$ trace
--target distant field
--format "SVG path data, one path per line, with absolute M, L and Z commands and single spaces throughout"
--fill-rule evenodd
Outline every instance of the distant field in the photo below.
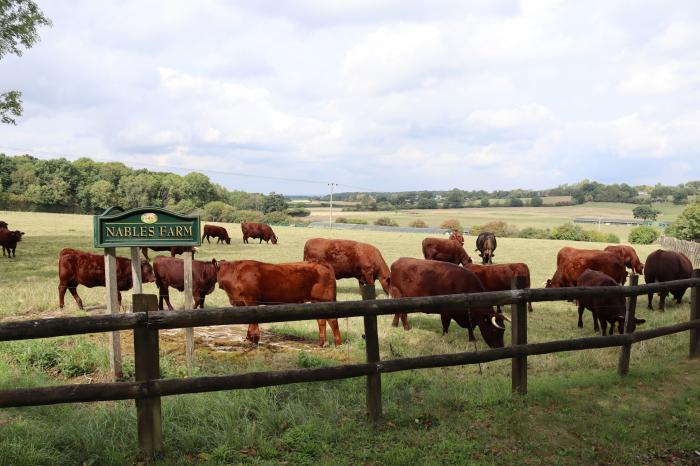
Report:
M 621 382 L 615 375 L 618 351 L 608 349 L 540 356 L 529 358 L 530 394 L 522 400 L 510 396 L 510 362 L 502 361 L 476 366 L 388 374 L 382 377 L 385 419 L 379 429 L 368 428 L 364 420 L 364 379 L 295 385 L 256 390 L 163 398 L 166 456 L 160 464 L 280 464 L 466 464 L 480 460 L 488 464 L 667 464 L 688 464 L 700 434 L 700 367 L 698 361 L 687 361 L 687 334 L 637 343 L 632 351 L 631 374 Z M 132 402 L 103 403 L 0 410 L 0 464 L 130 464 L 136 435 Z M 68 295 L 66 310 L 57 310 L 57 254 L 62 247 L 92 250 L 91 216 L 0 212 L 0 218 L 26 233 L 14 260 L 0 258 L 0 320 L 83 314 Z M 302 322 L 265 325 L 261 345 L 255 349 L 242 341 L 245 325 L 196 329 L 197 375 L 213 375 L 274 368 L 310 367 L 364 359 L 362 318 L 341 320 L 343 347 L 318 349 L 316 322 Z M 106 335 L 85 336 L 0 344 L 0 388 L 106 380 Z M 402 256 L 420 257 L 421 234 L 278 227 L 279 245 L 242 244 L 239 225 L 225 223 L 233 239 L 230 245 L 204 244 L 196 259 L 255 259 L 272 262 L 301 261 L 304 241 L 315 236 L 356 239 L 377 245 L 389 264 Z M 438 316 L 417 314 L 410 318 L 413 328 L 408 332 L 390 327 L 391 317 L 379 317 L 380 352 L 383 359 L 470 350 L 465 330 L 454 325 L 443 337 Z M 554 273 L 557 250 L 566 245 L 596 249 L 604 244 L 499 238 L 495 262 L 528 262 L 535 287 Z M 530 342 L 593 335 L 590 313 L 584 317 L 585 329 L 576 328 L 576 307 L 570 303 L 538 303 L 527 321 Z M 521 225 L 554 225 L 563 222 L 540 216 L 554 209 L 473 209 L 478 223 L 509 214 L 509 222 Z M 184 375 L 182 333 L 168 330 L 161 337 L 164 376 L 172 377 Z M 641 299 L 637 315 L 647 319 L 644 329 L 687 320 L 689 309 L 687 295 L 684 302 L 664 313 L 647 311 Z M 356 280 L 340 280 L 338 300 L 359 300 Z M 88 307 L 104 304 L 104 289 L 77 289 Z M 207 299 L 207 307 L 228 305 L 226 295 L 218 288 Z M 129 332 L 123 332 L 126 366 L 133 368 Z M 615 213 L 619 206 L 585 205 L 585 209 Z M 642 260 L 655 246 L 637 247 Z M 172 290 L 173 303 L 182 304 L 180 293 Z M 592 215 L 586 210 L 566 208 L 578 215 Z M 477 330 L 477 349 L 486 347 Z M 147 284 L 145 293 L 156 293 L 155 285 Z M 471 255 L 474 237 L 465 238 Z M 123 298 L 128 307 L 131 300 L 128 291 Z
M 633 218 L 632 214 L 633 204 L 611 203 L 587 203 L 582 205 L 558 207 L 500 207 L 422 210 L 418 209 L 383 212 L 342 212 L 334 210 L 334 217 L 361 218 L 371 222 L 380 217 L 388 217 L 397 222 L 402 226 L 406 226 L 413 220 L 421 219 L 432 227 L 438 227 L 445 219 L 457 219 L 466 228 L 497 220 L 501 220 L 521 228 L 527 227 L 550 228 L 572 221 L 576 217 Z M 659 220 L 672 221 L 680 214 L 684 207 L 668 203 L 663 204 L 655 204 L 654 207 L 662 211 Z M 615 233 L 625 242 L 631 227 L 616 225 L 601 225 L 600 230 L 606 233 Z M 328 221 L 328 208 L 312 208 L 309 221 Z M 597 229 L 597 225 L 582 225 L 587 229 Z

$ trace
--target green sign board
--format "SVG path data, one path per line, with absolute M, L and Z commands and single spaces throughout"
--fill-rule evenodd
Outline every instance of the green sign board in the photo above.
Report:
M 197 246 L 201 244 L 200 220 L 198 216 L 189 217 L 180 215 L 157 207 L 141 207 L 125 211 L 117 207 L 113 207 L 93 217 L 94 233 L 94 244 L 95 248 L 142 246 Z

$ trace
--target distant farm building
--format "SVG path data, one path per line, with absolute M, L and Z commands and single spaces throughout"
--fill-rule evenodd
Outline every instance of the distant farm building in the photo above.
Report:
M 618 225 L 635 226 L 647 224 L 651 224 L 651 222 L 646 221 L 639 219 L 620 219 L 602 218 L 582 217 L 578 217 L 573 219 L 573 223 L 599 224 L 612 225 Z

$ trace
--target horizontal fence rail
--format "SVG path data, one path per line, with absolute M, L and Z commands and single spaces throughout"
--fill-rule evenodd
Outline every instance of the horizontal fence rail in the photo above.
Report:
M 637 276 L 632 276 L 632 286 L 588 287 L 548 289 L 521 289 L 525 282 L 522 277 L 514 277 L 511 290 L 505 291 L 412 298 L 375 300 L 374 284 L 361 286 L 363 301 L 220 308 L 192 311 L 157 311 L 156 295 L 133 294 L 134 313 L 19 321 L 0 324 L 0 342 L 134 329 L 135 381 L 70 385 L 0 390 L 0 408 L 114 400 L 136 400 L 139 449 L 149 458 L 163 449 L 160 397 L 165 396 L 236 389 L 247 389 L 296 383 L 367 377 L 366 392 L 367 413 L 371 422 L 377 422 L 381 415 L 381 374 L 407 370 L 477 364 L 511 358 L 513 393 L 527 393 L 527 356 L 621 346 L 618 374 L 623 375 L 628 372 L 631 344 L 688 330 L 690 338 L 689 357 L 700 357 L 700 270 L 695 270 L 691 279 L 636 286 Z M 255 372 L 242 374 L 174 379 L 161 379 L 159 363 L 159 330 L 235 324 L 262 323 L 339 318 L 364 316 L 364 329 L 367 346 L 367 362 L 318 368 Z M 400 313 L 437 313 L 441 311 L 510 304 L 512 317 L 511 346 L 472 352 L 464 352 L 385 360 L 380 360 L 376 316 Z M 626 334 L 590 337 L 527 344 L 527 303 L 614 296 L 628 297 Z M 690 320 L 677 324 L 636 332 L 633 323 L 637 296 L 691 287 Z
M 165 329 L 255 323 L 267 323 L 336 318 L 388 315 L 399 313 L 434 313 L 442 310 L 463 309 L 468 305 L 503 305 L 521 302 L 541 302 L 566 300 L 596 296 L 636 296 L 691 287 L 700 286 L 700 277 L 661 283 L 625 287 L 619 286 L 530 289 L 410 298 L 295 304 L 283 304 L 268 306 L 248 306 L 208 309 L 193 311 L 163 311 L 79 317 L 53 318 L 0 323 L 0 341 L 18 340 L 126 330 L 145 327 L 156 329 Z

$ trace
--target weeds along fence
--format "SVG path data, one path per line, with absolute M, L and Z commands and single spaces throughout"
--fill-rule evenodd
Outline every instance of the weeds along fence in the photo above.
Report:
M 550 289 L 524 289 L 525 277 L 515 277 L 512 290 L 507 291 L 413 298 L 375 300 L 374 285 L 362 287 L 362 301 L 207 309 L 194 311 L 157 311 L 157 295 L 134 294 L 132 313 L 22 321 L 0 324 L 0 342 L 91 333 L 133 330 L 135 369 L 135 381 L 68 385 L 0 390 L 0 408 L 52 404 L 135 399 L 139 447 L 143 455 L 152 456 L 162 450 L 161 401 L 162 396 L 237 389 L 247 389 L 304 382 L 313 382 L 366 376 L 367 412 L 372 423 L 378 421 L 382 415 L 381 374 L 406 370 L 475 364 L 511 358 L 512 391 L 524 395 L 527 391 L 527 356 L 620 346 L 618 372 L 621 376 L 628 372 L 632 344 L 689 330 L 689 357 L 700 357 L 700 270 L 695 270 L 691 279 L 637 286 L 637 275 L 632 275 L 630 286 Z M 366 345 L 366 362 L 318 368 L 255 372 L 233 375 L 160 379 L 159 354 L 159 330 L 217 325 L 261 323 L 338 318 L 363 316 Z M 474 305 L 504 305 L 511 304 L 511 346 L 475 352 L 464 352 L 385 360 L 380 359 L 376 316 L 398 313 L 437 312 L 444 310 L 465 310 Z M 527 303 L 577 299 L 593 296 L 624 296 L 628 298 L 624 334 L 592 337 L 527 344 Z M 636 332 L 634 324 L 637 296 L 653 292 L 663 292 L 691 286 L 690 320 L 672 325 Z
M 657 241 L 663 248 L 682 253 L 692 261 L 694 267 L 700 267 L 700 243 L 697 242 L 681 240 L 676 238 L 660 236 Z

